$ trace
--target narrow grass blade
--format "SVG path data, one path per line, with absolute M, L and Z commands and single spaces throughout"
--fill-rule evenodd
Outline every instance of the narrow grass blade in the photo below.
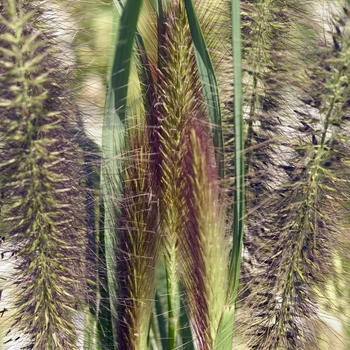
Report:
M 242 58 L 241 47 L 240 4 L 238 0 L 232 0 L 231 6 L 232 8 L 232 31 L 234 66 L 234 101 L 235 139 L 235 195 L 234 206 L 233 241 L 232 256 L 231 256 L 229 277 L 230 283 L 230 305 L 234 304 L 237 294 L 240 274 L 242 250 L 244 222 L 244 209 L 245 205 L 244 190 L 244 141 L 243 126 L 242 103 L 242 75 L 241 56 Z
M 235 316 L 235 305 L 226 306 L 222 313 L 214 348 L 218 350 L 230 350 L 234 349 L 233 344 L 233 324 Z
M 113 343 L 111 344 L 113 338 L 111 334 L 112 329 L 112 325 L 109 312 L 110 306 L 106 307 L 105 289 L 107 285 L 104 252 L 102 248 L 104 246 L 101 227 L 103 224 L 101 221 L 103 215 L 100 206 L 101 197 L 98 192 L 100 185 L 99 166 L 101 162 L 99 147 L 84 134 L 80 146 L 84 151 L 84 166 L 83 166 L 88 192 L 86 193 L 85 208 L 87 220 L 87 238 L 88 240 L 86 249 L 87 269 L 88 301 L 88 308 L 85 312 L 84 337 L 84 349 L 105 350 L 113 350 Z
M 226 309 L 223 312 L 219 327 L 216 344 L 216 349 L 223 350 L 231 350 L 233 341 L 233 331 L 235 312 L 235 303 L 237 295 L 240 275 L 242 253 L 244 222 L 244 208 L 245 204 L 244 183 L 244 141 L 243 126 L 242 103 L 242 94 L 241 37 L 240 4 L 239 0 L 231 0 L 232 41 L 234 64 L 234 118 L 235 128 L 234 132 L 235 138 L 235 192 L 233 209 L 234 215 L 232 248 L 229 269 L 229 284 Z
M 167 0 L 158 0 L 159 6 L 159 15 L 163 14 L 161 13 L 166 13 L 168 9 L 168 5 Z
M 161 342 L 159 329 L 160 327 L 159 322 L 157 316 L 153 310 L 153 312 L 151 316 L 150 324 L 148 334 L 148 343 L 147 345 L 148 349 L 153 350 L 160 350 L 161 348 Z M 155 298 L 155 303 L 157 303 L 157 294 Z
M 195 341 L 194 341 L 191 327 L 189 317 L 185 309 L 185 305 L 181 299 L 180 308 L 181 306 L 180 325 L 180 331 L 179 329 L 182 345 L 182 349 L 185 350 L 195 350 Z
M 97 330 L 99 337 L 99 344 L 102 346 L 103 350 L 114 350 L 113 323 L 110 302 L 110 293 L 108 289 L 108 272 L 106 268 L 107 264 L 106 253 L 106 247 L 104 223 L 105 219 L 104 209 L 104 205 L 102 202 L 102 198 L 100 198 L 99 205 L 99 221 L 97 225 L 98 239 L 98 243 L 99 247 L 98 252 L 98 274 L 100 286 L 99 290 L 100 296 L 100 302 L 98 306 L 98 319 Z
M 222 130 L 221 110 L 220 105 L 218 89 L 215 73 L 208 50 L 203 35 L 196 11 L 193 0 L 185 0 L 187 15 L 195 51 L 199 74 L 201 82 L 208 115 L 209 119 L 213 125 L 213 138 L 216 155 L 216 159 L 218 168 L 219 179 L 223 179 L 225 174 L 224 165 L 224 150 Z
M 150 2 L 152 5 L 155 12 L 159 15 L 159 1 L 157 0 L 150 0 Z
M 155 299 L 154 316 L 157 320 L 160 339 L 160 349 L 168 349 L 168 342 L 167 311 L 168 304 L 167 297 L 167 290 L 166 283 L 167 285 L 165 266 L 163 260 L 159 261 L 157 271 L 156 292 Z
M 166 273 L 167 294 L 168 316 L 168 346 L 169 350 L 173 350 L 177 348 L 178 340 L 179 317 L 180 305 L 180 293 L 178 277 L 177 264 L 175 252 L 176 251 L 175 247 L 176 243 L 173 243 L 169 252 L 165 263 Z
M 102 144 L 104 163 L 102 170 L 102 177 L 101 182 L 104 199 L 104 204 L 105 218 L 104 222 L 105 250 L 109 295 L 111 302 L 111 307 L 112 317 L 116 318 L 116 310 L 114 304 L 116 300 L 116 286 L 117 282 L 115 278 L 116 264 L 115 252 L 117 240 L 114 229 L 116 212 L 121 212 L 115 200 L 122 194 L 122 182 L 121 173 L 123 166 L 121 160 L 117 158 L 122 155 L 124 148 L 126 105 L 128 86 L 132 53 L 137 23 L 140 10 L 142 4 L 142 0 L 129 0 L 124 3 L 119 23 L 119 30 L 111 72 L 105 108 L 105 112 L 102 136 Z M 113 329 L 114 337 L 116 337 L 116 329 Z
M 117 114 L 119 119 L 124 123 L 125 117 L 125 110 L 128 87 L 128 83 L 130 71 L 132 53 L 138 18 L 143 0 L 127 0 L 125 3 L 120 20 L 118 37 L 110 82 L 110 88 L 113 92 L 114 97 L 114 101 L 113 107 Z

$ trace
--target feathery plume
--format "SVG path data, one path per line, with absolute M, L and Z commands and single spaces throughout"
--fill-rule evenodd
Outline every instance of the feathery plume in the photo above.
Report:
M 197 122 L 193 127 L 188 138 L 187 151 L 184 158 L 186 172 L 184 176 L 185 184 L 183 190 L 187 211 L 187 215 L 183 231 L 179 236 L 178 252 L 181 277 L 183 282 L 187 308 L 198 349 L 213 349 L 220 321 L 226 300 L 228 270 L 227 272 L 228 250 L 229 246 L 225 234 L 224 208 L 223 197 L 219 195 L 220 191 L 215 169 L 213 165 L 213 154 L 210 150 L 209 134 L 210 130 Z
M 1 63 L 0 142 L 1 146 L 0 177 L 5 206 L 5 220 L 8 224 L 7 237 L 16 251 L 18 272 L 13 286 L 15 293 L 14 300 L 18 309 L 14 321 L 16 330 L 25 340 L 25 344 L 36 349 L 77 349 L 76 327 L 74 320 L 77 308 L 86 296 L 84 279 L 85 229 L 81 183 L 83 158 L 77 143 L 79 129 L 76 120 L 76 109 L 67 97 L 66 76 L 60 69 L 61 64 L 56 54 L 54 37 L 41 25 L 43 13 L 34 2 L 23 3 L 15 0 L 9 0 L 2 3 L 0 17 L 1 42 L 0 47 Z

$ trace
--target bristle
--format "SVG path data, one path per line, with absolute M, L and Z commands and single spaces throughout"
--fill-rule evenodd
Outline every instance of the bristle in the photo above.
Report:
M 146 347 L 150 316 L 154 294 L 155 282 L 155 269 L 159 251 L 159 235 L 157 227 L 157 200 L 153 192 L 152 172 L 150 170 L 150 158 L 149 143 L 146 136 L 147 132 L 136 125 L 137 131 L 129 130 L 129 150 L 126 155 L 124 175 L 123 196 L 121 203 L 121 213 L 116 220 L 116 226 L 118 230 L 118 243 L 116 252 L 118 285 L 116 305 L 117 313 L 117 336 L 119 349 L 141 349 Z
M 159 141 L 161 186 L 160 193 L 160 214 L 162 218 L 161 227 L 166 253 L 166 264 L 170 310 L 169 311 L 169 345 L 172 350 L 177 344 L 176 335 L 178 331 L 179 306 L 177 247 L 178 235 L 183 229 L 183 219 L 186 214 L 185 206 L 182 190 L 184 185 L 182 160 L 185 150 L 185 141 L 188 136 L 188 126 L 196 111 L 196 93 L 198 93 L 198 77 L 194 74 L 195 60 L 193 49 L 191 45 L 191 38 L 185 12 L 184 5 L 181 1 L 171 1 L 168 5 L 168 9 L 164 17 L 163 23 L 159 23 L 159 72 L 157 92 L 158 96 L 157 107 L 160 121 L 158 135 Z
M 103 172 L 103 183 L 105 190 L 105 203 L 106 215 L 108 210 L 108 237 L 109 252 L 112 263 L 108 268 L 108 282 L 111 286 L 111 278 L 115 283 L 115 290 L 109 291 L 114 325 L 114 337 L 119 349 L 141 349 L 146 348 L 150 318 L 153 302 L 155 287 L 155 270 L 160 250 L 160 239 L 158 227 L 158 215 L 157 182 L 154 177 L 153 151 L 152 150 L 153 140 L 149 137 L 153 135 L 147 124 L 147 116 L 139 99 L 133 96 L 140 92 L 136 88 L 129 93 L 123 129 L 120 133 L 125 131 L 125 135 L 121 139 L 114 151 L 118 155 L 105 160 Z
M 252 308 L 247 319 L 249 346 L 255 349 L 303 349 L 318 348 L 320 335 L 317 331 L 323 307 L 322 300 L 327 298 L 324 291 L 333 272 L 335 257 L 338 253 L 340 232 L 329 211 L 336 195 L 330 188 L 338 188 L 347 181 L 339 179 L 340 172 L 336 162 L 329 160 L 334 159 L 333 150 L 325 142 L 331 143 L 338 137 L 333 126 L 338 126 L 341 106 L 346 89 L 340 83 L 342 73 L 335 69 L 332 77 L 326 72 L 322 73 L 326 79 L 312 88 L 302 83 L 312 71 L 319 71 L 321 64 L 317 61 L 320 57 L 311 52 L 304 56 L 308 63 L 305 67 L 306 76 L 288 76 L 292 72 L 301 72 L 293 69 L 286 72 L 279 65 L 282 61 L 273 56 L 281 50 L 286 51 L 283 60 L 304 63 L 300 59 L 300 48 L 296 47 L 291 57 L 292 37 L 302 34 L 295 30 L 289 33 L 291 42 L 286 44 L 280 39 L 274 48 L 275 52 L 261 49 L 271 62 L 263 69 L 265 73 L 256 75 L 255 88 L 249 110 L 247 147 L 272 140 L 269 147 L 247 149 L 248 211 L 245 245 L 245 261 L 242 282 L 242 302 Z M 300 27 L 315 33 L 317 26 L 306 25 L 306 15 L 310 9 L 294 3 L 282 19 L 279 12 L 273 14 L 281 4 L 276 1 L 264 10 L 263 14 L 276 16 L 284 26 L 290 15 L 297 15 Z M 278 87 L 277 100 L 264 107 L 267 96 Z M 305 92 L 317 99 L 308 106 L 303 103 Z M 277 85 L 271 79 L 263 80 L 267 73 L 278 78 Z M 273 37 L 267 36 L 263 43 L 274 43 Z M 285 90 L 284 84 L 294 91 L 294 95 Z M 255 49 L 248 46 L 247 56 Z M 257 6 L 267 6 L 266 2 L 261 1 Z M 292 110 L 284 106 L 298 106 Z M 249 11 L 256 10 L 250 4 Z M 343 220 L 339 214 L 336 220 Z M 342 56 L 346 61 L 347 52 Z M 327 78 L 331 83 L 324 84 Z M 255 61 L 260 68 L 261 63 Z
M 81 184 L 83 156 L 78 146 L 79 139 L 76 107 L 68 100 L 69 93 L 64 84 L 66 79 L 62 71 L 53 39 L 48 31 L 42 30 L 42 12 L 31 2 L 24 4 L 15 0 L 9 0 L 2 4 L 0 21 L 1 39 L 1 103 L 0 142 L 1 146 L 0 179 L 5 206 L 4 221 L 8 230 L 7 237 L 17 257 L 16 264 L 18 271 L 15 275 L 14 285 L 10 287 L 14 292 L 12 302 L 16 303 L 17 311 L 13 319 L 16 335 L 25 339 L 25 346 L 31 346 L 36 349 L 77 349 L 77 340 L 75 320 L 77 307 L 86 299 L 84 258 L 85 248 L 85 225 L 83 201 L 84 191 Z
M 213 151 L 210 153 L 209 128 L 198 125 L 194 125 L 188 139 L 187 153 L 184 155 L 186 171 L 184 177 L 185 185 L 183 191 L 188 214 L 184 223 L 184 231 L 179 237 L 179 245 L 178 250 L 181 274 L 181 278 L 185 288 L 186 304 L 198 349 L 213 349 L 221 316 L 226 301 L 227 285 L 227 273 L 228 245 L 225 238 L 224 205 L 222 197 L 219 193 L 219 186 L 213 161 Z

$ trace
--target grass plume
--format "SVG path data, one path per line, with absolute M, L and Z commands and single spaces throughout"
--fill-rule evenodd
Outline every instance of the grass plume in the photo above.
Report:
M 188 213 L 184 231 L 179 237 L 179 258 L 181 275 L 185 289 L 186 303 L 196 344 L 198 349 L 213 349 L 218 331 L 219 324 L 226 300 L 228 271 L 226 266 L 228 257 L 228 243 L 225 235 L 224 208 L 215 169 L 212 163 L 213 159 L 213 154 L 208 146 L 209 130 L 197 125 L 192 129 L 188 139 L 188 151 L 185 155 L 186 172 L 185 177 L 184 196 Z
M 147 131 L 136 124 L 129 132 L 129 149 L 126 154 L 125 167 L 123 174 L 124 181 L 123 192 L 123 199 L 121 203 L 121 214 L 115 223 L 118 230 L 118 243 L 116 252 L 118 285 L 116 305 L 117 315 L 117 336 L 119 348 L 136 349 L 146 348 L 150 316 L 155 285 L 155 268 L 159 251 L 159 234 L 157 228 L 157 201 L 153 191 L 153 182 L 150 170 L 150 152 L 147 139 Z
M 304 95 L 308 85 L 301 85 L 302 81 L 306 81 L 308 75 L 288 76 L 293 70 L 285 71 L 283 63 L 275 57 L 281 49 L 286 51 L 285 60 L 298 60 L 297 56 L 289 56 L 290 49 L 287 45 L 278 47 L 282 42 L 276 43 L 275 51 L 265 50 L 263 44 L 276 42 L 268 37 L 261 41 L 260 55 L 269 55 L 265 60 L 266 66 L 260 64 L 264 73 L 252 71 L 254 83 L 249 108 L 247 147 L 248 204 L 252 209 L 247 228 L 245 272 L 243 276 L 243 296 L 251 307 L 250 320 L 248 327 L 249 347 L 256 349 L 294 349 L 319 348 L 318 330 L 322 305 L 321 300 L 328 297 L 324 294 L 328 280 L 332 277 L 334 259 L 338 254 L 340 231 L 328 210 L 336 198 L 334 189 L 346 184 L 346 179 L 339 179 L 340 171 L 334 159 L 334 147 L 345 138 L 336 132 L 335 126 L 340 125 L 341 112 L 346 94 L 346 53 L 338 54 L 337 62 L 341 68 L 335 67 L 332 76 L 324 71 L 325 78 L 318 96 L 319 103 L 310 107 L 304 102 Z M 304 32 L 311 34 L 314 29 L 305 25 L 305 18 L 310 8 L 295 7 L 294 3 L 290 9 L 299 11 Z M 278 0 L 274 6 L 264 7 L 264 14 L 277 15 L 283 24 L 291 12 L 286 12 L 286 17 L 281 18 L 279 12 L 273 13 L 279 6 Z M 310 51 L 306 57 L 310 65 L 305 68 L 305 73 L 320 64 Z M 275 102 L 267 99 L 270 93 L 269 87 L 285 93 Z M 248 150 L 254 144 L 265 143 L 270 139 L 269 147 Z M 294 29 L 289 33 L 296 36 L 294 42 L 298 41 L 298 31 Z M 256 6 L 267 6 L 266 2 L 260 1 Z M 268 73 L 268 86 L 262 78 Z M 248 46 L 247 54 L 256 52 Z M 278 29 L 278 20 L 271 33 Z M 296 106 L 292 111 L 284 106 Z M 265 36 L 268 31 L 258 31 Z M 284 77 L 275 82 L 274 77 Z M 297 96 L 292 99 L 291 90 Z M 336 201 L 344 202 L 345 198 L 340 198 Z M 292 53 L 299 54 L 297 47 Z M 344 124 L 341 130 L 347 130 Z M 342 220 L 338 215 L 337 220 Z
M 186 214 L 183 193 L 183 157 L 186 150 L 185 140 L 188 134 L 190 122 L 195 112 L 196 96 L 198 89 L 198 82 L 193 74 L 195 63 L 194 53 L 191 44 L 191 38 L 184 5 L 181 1 L 170 1 L 163 20 L 159 25 L 159 81 L 157 91 L 159 98 L 159 110 L 160 122 L 159 130 L 161 182 L 161 192 L 160 209 L 162 217 L 161 230 L 164 237 L 165 252 L 165 261 L 168 285 L 169 321 L 168 326 L 169 348 L 174 349 L 177 345 L 177 337 L 179 317 L 180 299 L 177 253 L 178 237 L 183 230 L 183 220 Z
M 16 276 L 14 289 L 16 293 L 15 299 L 18 309 L 14 320 L 19 336 L 24 336 L 26 345 L 39 349 L 75 349 L 77 345 L 74 317 L 80 304 L 84 299 L 85 281 L 84 255 L 85 251 L 85 230 L 82 182 L 82 155 L 77 144 L 79 137 L 79 130 L 76 120 L 77 110 L 67 97 L 68 92 L 64 85 L 66 78 L 60 69 L 61 64 L 54 48 L 54 37 L 41 26 L 43 13 L 31 1 L 24 4 L 20 1 L 8 0 L 1 5 L 0 27 L 2 32 L 0 49 L 1 63 L 0 143 L 1 148 L 0 178 L 5 201 L 6 220 L 10 228 L 7 238 L 16 251 L 18 272 Z

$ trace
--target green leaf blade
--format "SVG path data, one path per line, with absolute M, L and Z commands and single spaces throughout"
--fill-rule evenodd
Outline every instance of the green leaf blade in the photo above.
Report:
M 120 158 L 125 148 L 125 130 L 126 106 L 128 90 L 128 86 L 137 22 L 142 4 L 142 0 L 127 0 L 122 7 L 121 4 L 116 3 L 117 11 L 121 10 L 117 40 L 114 56 L 111 66 L 108 90 L 105 107 L 105 111 L 102 134 L 102 145 L 104 164 L 102 168 L 101 185 L 104 198 L 104 205 L 105 217 L 104 221 L 105 247 L 105 252 L 107 269 L 108 289 L 112 314 L 112 318 L 116 318 L 116 309 L 115 307 L 117 283 L 114 271 L 116 271 L 116 260 L 115 251 L 117 244 L 117 238 L 115 234 L 115 217 L 120 211 L 115 199 L 122 194 L 122 175 L 123 163 Z M 114 339 L 117 333 L 114 326 L 113 331 Z
M 194 46 L 196 59 L 204 97 L 206 104 L 207 111 L 210 121 L 213 125 L 213 134 L 214 146 L 216 150 L 216 159 L 218 167 L 218 174 L 220 179 L 223 179 L 225 174 L 224 165 L 224 147 L 222 131 L 222 126 L 220 102 L 217 82 L 215 73 L 208 50 L 207 46 L 205 42 L 194 4 L 192 0 L 185 0 L 185 4 L 189 25 Z

